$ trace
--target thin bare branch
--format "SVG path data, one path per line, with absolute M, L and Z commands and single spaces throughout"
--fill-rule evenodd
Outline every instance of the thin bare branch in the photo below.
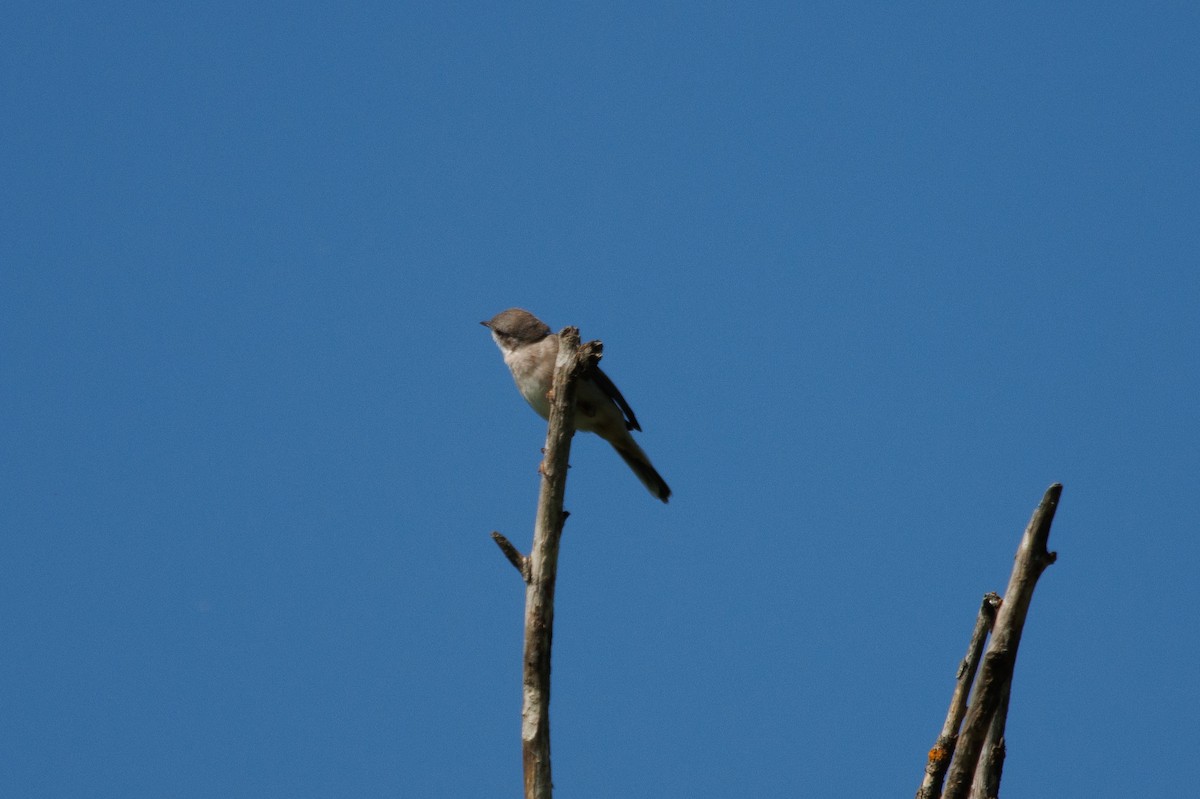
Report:
M 574 433 L 574 401 L 578 376 L 598 362 L 602 351 L 601 342 L 591 342 L 580 347 L 578 329 L 569 326 L 561 331 L 553 385 L 549 395 L 550 411 L 544 458 L 539 469 L 542 477 L 531 552 L 527 559 L 525 634 L 523 666 L 522 741 L 525 798 L 530 799 L 552 799 L 549 718 L 551 649 L 554 614 L 554 597 L 559 546 L 566 515 L 563 508 L 571 440 Z
M 1020 638 L 1037 580 L 1045 569 L 1055 561 L 1056 554 L 1047 550 L 1048 537 L 1062 489 L 1059 483 L 1049 487 L 1031 519 L 1019 546 L 1002 606 L 998 611 L 993 634 L 984 657 L 978 682 L 948 774 L 944 799 L 966 799 L 971 787 L 989 726 L 1000 704 L 1004 692 L 1011 683 Z
M 956 682 L 949 709 L 942 730 L 929 753 L 923 781 L 916 795 L 917 799 L 937 799 L 940 795 L 944 779 L 956 746 L 960 726 L 966 711 L 968 698 L 988 635 L 993 626 L 997 611 L 1003 600 L 993 592 L 989 592 L 983 597 L 965 657 L 960 663 L 956 675 Z

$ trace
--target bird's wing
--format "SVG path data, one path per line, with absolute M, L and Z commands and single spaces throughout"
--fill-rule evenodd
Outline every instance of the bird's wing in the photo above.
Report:
M 615 402 L 621 410 L 626 420 L 626 428 L 630 430 L 641 430 L 633 411 L 625 399 L 610 378 L 597 366 L 593 368 L 588 376 L 601 391 Z

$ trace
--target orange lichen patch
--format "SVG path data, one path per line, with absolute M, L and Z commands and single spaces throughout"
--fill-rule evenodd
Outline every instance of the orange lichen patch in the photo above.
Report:
M 939 763 L 944 760 L 949 756 L 949 751 L 944 747 L 936 744 L 929 752 L 928 757 L 929 763 Z

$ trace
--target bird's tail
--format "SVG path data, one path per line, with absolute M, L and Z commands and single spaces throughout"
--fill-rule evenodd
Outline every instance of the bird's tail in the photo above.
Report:
M 672 491 L 651 463 L 648 457 L 632 437 L 627 435 L 624 439 L 618 442 L 610 442 L 614 448 L 652 495 L 663 502 L 667 503 Z

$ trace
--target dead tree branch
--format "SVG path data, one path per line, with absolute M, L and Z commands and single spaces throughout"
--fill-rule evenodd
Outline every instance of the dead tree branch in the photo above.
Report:
M 944 779 L 956 747 L 959 729 L 967 708 L 967 701 L 986 642 L 988 634 L 992 628 L 1002 599 L 993 592 L 988 592 L 983 598 L 974 629 L 970 639 L 966 655 L 959 665 L 949 710 L 942 729 L 934 745 L 930 750 L 922 784 L 916 795 L 917 799 L 939 799 Z
M 563 509 L 571 440 L 575 430 L 573 409 L 578 376 L 599 362 L 603 347 L 597 340 L 580 346 L 578 330 L 568 326 L 559 333 L 560 344 L 555 367 L 553 386 L 549 394 L 550 408 L 544 457 L 539 469 L 542 476 L 532 546 L 529 556 L 524 556 L 501 534 L 493 532 L 493 538 L 508 560 L 517 568 L 526 584 L 525 632 L 523 662 L 522 753 L 525 799 L 552 799 L 549 718 L 551 650 L 554 614 L 554 597 L 560 539 L 567 514 Z
M 971 795 L 975 799 L 998 799 L 999 788 L 1006 751 L 1004 733 L 1011 690 L 1011 681 L 1005 686 L 999 705 L 990 722 L 974 778 Z
M 1047 550 L 1048 538 L 1062 488 L 1060 483 L 1049 487 L 1027 526 L 1016 555 L 1013 569 L 1003 602 L 997 614 L 994 631 L 985 654 L 978 681 L 950 767 L 943 799 L 967 799 L 990 726 L 1006 692 L 1010 690 L 1015 661 L 1022 631 L 1037 580 L 1045 569 L 1055 561 L 1056 554 Z M 1001 728 L 992 737 L 997 744 L 1002 740 L 1003 732 Z

